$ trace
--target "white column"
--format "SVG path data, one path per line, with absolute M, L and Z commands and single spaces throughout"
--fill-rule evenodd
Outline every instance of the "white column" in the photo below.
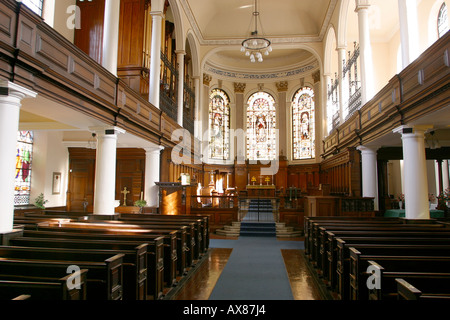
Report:
M 356 148 L 361 152 L 362 174 L 362 181 L 363 197 L 370 197 L 374 198 L 374 207 L 375 211 L 379 210 L 378 192 L 377 159 L 377 153 L 378 147 L 360 146 Z
M 158 195 L 159 189 L 155 182 L 160 182 L 160 160 L 161 152 L 164 148 L 159 146 L 152 148 L 145 148 L 146 153 L 145 172 L 145 181 L 144 198 L 147 202 L 147 205 L 151 207 L 159 207 L 159 199 Z
M 328 94 L 329 87 L 331 84 L 331 76 L 328 74 L 324 74 L 324 81 L 323 86 L 325 87 L 324 92 L 326 104 L 326 107 L 322 108 L 322 115 L 324 120 L 322 123 L 323 136 L 326 137 L 329 135 L 329 128 L 331 128 L 332 122 L 331 124 L 332 118 L 332 101 L 329 99 Z
M 96 160 L 96 164 L 94 194 L 94 206 L 93 213 L 96 215 L 115 215 L 115 207 L 116 169 L 117 141 L 119 133 L 125 133 L 125 131 L 116 127 L 104 127 L 100 128 L 90 128 L 90 130 L 95 132 L 97 140 Z
M 0 234 L 4 234 L 13 231 L 14 211 L 14 196 L 15 178 L 14 180 L 17 149 L 17 134 L 19 126 L 19 119 L 21 103 L 22 99 L 27 98 L 34 98 L 37 94 L 27 89 L 7 81 L 0 80 L 0 148 L 1 152 L 0 159 L 0 201 L 1 205 L 0 216 Z
M 160 108 L 160 84 L 161 62 L 161 53 L 162 31 L 162 22 L 164 14 L 164 0 L 151 0 L 151 6 L 152 10 L 150 13 L 152 17 L 152 29 L 151 52 L 150 66 L 149 85 L 149 102 L 155 106 L 155 107 Z
M 102 66 L 116 76 L 117 76 L 118 50 L 118 37 L 119 31 L 120 9 L 120 0 L 105 0 L 105 8 L 104 19 L 103 34 L 102 57 Z
M 194 125 L 194 135 L 197 139 L 201 140 L 202 138 L 201 127 L 202 129 L 200 118 L 201 118 L 200 113 L 200 78 L 199 76 L 195 76 L 196 77 L 193 77 L 194 81 L 195 95 L 195 109 L 194 116 L 195 114 Z
M 183 127 L 184 104 L 184 63 L 185 51 L 176 51 L 177 56 L 178 68 L 178 76 L 179 74 L 178 81 L 178 114 L 177 121 L 180 126 Z
M 345 121 L 345 110 L 346 106 L 345 104 L 347 101 L 344 89 L 348 87 L 344 85 L 344 73 L 343 71 L 344 67 L 344 63 L 346 56 L 346 49 L 344 48 L 339 48 L 337 49 L 338 53 L 338 70 L 340 83 L 339 84 L 339 106 L 340 124 L 343 124 Z
M 402 67 L 405 68 L 417 57 L 418 53 L 418 46 L 419 42 L 418 38 L 419 34 L 417 19 L 417 0 L 398 0 L 398 4 L 400 27 L 401 46 L 402 56 Z
M 442 174 L 443 184 L 443 188 L 444 192 L 448 187 L 449 189 L 449 167 L 448 160 L 443 160 L 442 165 Z
M 374 86 L 373 77 L 374 79 L 373 64 L 371 42 L 370 36 L 369 15 L 369 9 L 370 5 L 368 0 L 356 0 L 356 10 L 355 10 L 358 14 L 359 42 L 360 47 L 361 75 L 362 104 L 363 105 L 367 103 L 374 95 Z
M 408 219 L 429 219 L 430 217 L 428 198 L 428 187 L 425 150 L 424 133 L 429 127 L 423 126 L 407 127 L 409 126 L 401 126 L 393 131 L 402 135 L 404 174 L 404 178 L 405 206 L 405 217 Z

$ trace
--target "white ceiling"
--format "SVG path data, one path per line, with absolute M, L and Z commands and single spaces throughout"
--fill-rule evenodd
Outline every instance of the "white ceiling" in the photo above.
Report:
M 333 13 L 339 11 L 339 0 L 258 0 L 258 8 L 261 23 L 258 27 L 258 33 L 272 41 L 274 50 L 268 57 L 264 57 L 264 63 L 249 63 L 249 58 L 239 51 L 240 44 L 255 29 L 252 14 L 254 10 L 254 0 L 183 0 L 184 9 L 201 44 L 219 47 L 214 54 L 208 56 L 208 64 L 230 70 L 247 72 L 252 71 L 260 72 L 266 70 L 272 70 L 277 68 L 285 70 L 296 67 L 312 57 L 310 47 L 323 41 L 332 19 Z M 396 1 L 388 0 L 371 0 L 369 14 L 372 41 L 385 42 L 391 39 L 394 33 L 398 28 L 398 10 Z M 350 0 L 347 12 L 347 31 L 348 45 L 353 47 L 352 43 L 358 39 L 358 18 L 355 12 L 355 0 Z

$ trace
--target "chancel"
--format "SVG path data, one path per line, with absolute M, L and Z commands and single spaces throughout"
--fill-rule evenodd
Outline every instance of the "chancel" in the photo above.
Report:
M 413 300 L 450 299 L 450 176 L 450 78 L 448 1 L 324 0 L 309 1 L 133 0 L 0 1 L 0 289 L 0 300 L 14 300 Z M 217 315 L 223 312 L 214 306 L 201 308 L 193 303 L 184 309 L 185 314 Z M 232 314 L 251 311 L 243 306 L 232 310 Z M 370 284 L 375 272 L 381 286 Z M 256 304 L 255 313 L 267 310 Z M 80 286 L 68 285 L 76 277 Z

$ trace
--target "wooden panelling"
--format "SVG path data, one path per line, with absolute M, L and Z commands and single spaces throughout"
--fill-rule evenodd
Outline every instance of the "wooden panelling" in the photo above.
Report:
M 81 18 L 80 16 L 81 28 L 75 30 L 74 44 L 82 50 L 98 63 L 101 64 L 102 58 L 103 30 L 105 5 L 105 0 L 81 1 L 77 0 L 76 5 L 80 8 Z

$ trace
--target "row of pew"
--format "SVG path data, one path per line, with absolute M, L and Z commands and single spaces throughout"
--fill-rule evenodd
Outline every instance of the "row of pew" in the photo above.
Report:
M 328 297 L 337 300 L 450 300 L 450 225 L 447 221 L 429 220 L 409 220 L 402 218 L 364 217 L 305 217 L 304 225 L 305 235 L 305 257 L 319 279 L 320 285 L 326 288 Z
M 21 231 L 5 245 L 0 246 L 0 300 L 23 300 L 28 299 L 51 300 L 156 300 L 167 299 L 191 273 L 196 271 L 196 266 L 209 251 L 209 216 L 194 215 L 172 216 L 150 214 L 122 214 L 115 220 L 96 219 L 79 213 L 47 210 L 42 213 L 31 213 L 15 218 L 15 227 Z

